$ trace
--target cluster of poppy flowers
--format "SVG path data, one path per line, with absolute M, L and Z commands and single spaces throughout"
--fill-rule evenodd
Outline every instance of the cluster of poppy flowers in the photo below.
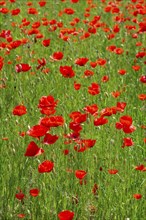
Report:
M 53 39 L 46 36 L 40 27 L 46 28 L 48 33 L 54 32 L 59 40 L 66 44 L 67 42 L 72 43 L 80 42 L 97 35 L 102 32 L 108 43 L 105 50 L 109 57 L 116 56 L 119 60 L 131 52 L 127 50 L 123 46 L 126 41 L 126 35 L 132 39 L 139 39 L 134 43 L 137 49 L 133 56 L 133 61 L 131 65 L 131 72 L 137 73 L 137 82 L 143 86 L 146 82 L 146 76 L 140 72 L 145 64 L 146 51 L 140 39 L 142 35 L 146 33 L 146 28 L 145 19 L 139 19 L 139 16 L 145 15 L 145 11 L 144 0 L 131 0 L 124 8 L 131 16 L 127 16 L 122 10 L 122 0 L 112 1 L 100 0 L 101 8 L 104 14 L 109 14 L 113 19 L 115 24 L 111 27 L 103 21 L 102 13 L 92 16 L 92 10 L 97 9 L 99 5 L 90 0 L 86 0 L 88 7 L 84 8 L 83 19 L 76 16 L 76 10 L 73 4 L 78 4 L 82 0 L 68 0 L 71 5 L 62 7 L 61 11 L 58 11 L 58 19 L 49 19 L 45 15 L 39 20 L 31 21 L 29 15 L 34 17 L 40 13 L 42 8 L 50 3 L 45 0 L 41 0 L 37 2 L 38 9 L 34 7 L 32 2 L 26 2 L 26 12 L 28 17 L 21 20 L 19 24 L 12 22 L 12 27 L 18 27 L 24 37 L 16 40 L 12 30 L 6 29 L 0 31 L 0 39 L 1 37 L 0 48 L 4 55 L 0 56 L 0 72 L 7 65 L 5 55 L 9 55 L 12 51 L 29 43 L 31 37 L 45 50 L 51 47 Z M 99 111 L 99 106 L 95 103 L 84 106 L 81 111 L 77 110 L 69 113 L 70 121 L 68 125 L 70 132 L 64 135 L 65 141 L 64 140 L 65 148 L 62 153 L 66 156 L 71 152 L 66 146 L 71 143 L 75 152 L 82 153 L 93 148 L 96 144 L 96 139 L 86 138 L 81 136 L 84 125 L 87 121 L 97 127 L 106 125 L 110 120 L 110 116 L 112 116 L 124 113 L 127 102 L 117 101 L 116 105 L 106 107 Z M 28 144 L 24 153 L 24 157 L 35 157 L 39 156 L 45 152 L 45 145 L 51 145 L 56 143 L 60 137 L 51 133 L 54 127 L 64 126 L 65 122 L 64 116 L 56 115 L 56 108 L 59 101 L 55 99 L 51 94 L 47 96 L 43 96 L 39 99 L 38 108 L 42 116 L 38 123 L 30 128 L 27 132 L 21 132 L 20 135 L 23 136 L 27 135 L 35 139 Z M 111 62 L 110 58 L 104 57 L 102 53 L 93 60 L 86 56 L 83 56 L 74 58 L 73 63 L 69 65 L 64 58 L 65 56 L 64 51 L 57 50 L 52 52 L 48 59 L 47 57 L 41 57 L 36 60 L 36 65 L 35 70 L 45 73 L 49 73 L 50 69 L 45 67 L 49 64 L 53 62 L 59 63 L 58 74 L 68 80 L 75 78 L 73 85 L 75 90 L 80 90 L 81 84 L 76 79 L 78 69 L 83 69 L 83 78 L 90 78 L 94 76 L 97 68 L 104 70 Z M 134 146 L 135 142 L 131 136 L 137 129 L 134 125 L 132 116 L 125 114 L 119 117 L 119 119 L 115 124 L 115 129 L 119 130 L 122 134 L 130 136 L 122 137 L 122 148 Z M 11 0 L 7 1 L 3 0 L 0 3 L 0 13 L 5 15 L 18 16 L 22 13 L 20 8 L 15 7 L 17 0 Z M 87 90 L 90 95 L 94 96 L 100 94 L 102 90 L 102 84 L 107 82 L 112 78 L 107 74 L 102 76 L 100 82 L 93 81 L 88 85 Z M 53 172 L 55 165 L 54 161 L 46 159 L 38 164 L 37 170 L 40 174 Z M 18 58 L 14 68 L 16 73 L 26 73 L 32 71 L 32 65 L 30 60 L 24 64 Z M 83 170 L 79 169 L 72 171 L 79 182 L 80 185 L 85 185 L 87 181 L 86 177 L 88 173 L 87 169 Z M 28 111 L 25 105 L 19 104 L 13 108 L 12 113 L 15 116 L 24 116 Z M 72 210 L 64 210 L 57 214 L 60 220 L 72 220 L 75 214 Z M 123 77 L 128 74 L 129 69 L 119 67 L 117 77 Z M 21 190 L 15 194 L 15 198 L 23 202 L 26 196 Z M 32 188 L 29 192 L 30 196 L 37 197 L 41 191 L 38 188 Z M 135 171 L 145 172 L 146 168 L 144 164 L 140 164 L 134 167 Z M 117 168 L 111 168 L 106 171 L 111 175 L 118 175 L 119 171 Z M 112 97 L 117 98 L 121 95 L 121 91 L 116 90 L 111 93 Z M 73 19 L 69 22 L 69 26 L 63 23 L 64 16 L 68 16 Z M 146 94 L 143 93 L 138 95 L 139 100 L 143 101 L 146 100 Z M 95 195 L 99 186 L 95 183 L 91 191 Z M 134 199 L 138 200 L 142 198 L 141 193 L 133 194 Z M 116 37 L 121 40 L 121 47 L 118 42 L 110 43 Z M 42 148 L 37 145 L 34 140 L 38 140 L 43 144 Z M 121 39 L 120 33 L 124 30 L 126 34 L 124 38 Z M 24 218 L 26 214 L 18 214 L 18 218 Z M 60 0 L 60 4 L 66 3 L 67 0 Z M 9 5 L 11 2 L 14 8 L 10 10 Z M 7 88 L 4 84 L 0 88 Z M 79 28 L 79 25 L 86 27 Z M 8 64 L 12 63 L 9 60 Z M 7 141 L 7 138 L 2 139 Z M 102 166 L 99 170 L 102 171 Z

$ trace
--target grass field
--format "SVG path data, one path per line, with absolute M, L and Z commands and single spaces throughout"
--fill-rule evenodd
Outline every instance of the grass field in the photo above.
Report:
M 0 114 L 1 124 L 0 128 L 1 156 L 1 200 L 0 219 L 5 220 L 19 219 L 40 220 L 144 220 L 146 215 L 145 209 L 146 191 L 145 173 L 146 169 L 146 113 L 146 25 L 146 6 L 144 0 L 34 0 L 0 0 Z

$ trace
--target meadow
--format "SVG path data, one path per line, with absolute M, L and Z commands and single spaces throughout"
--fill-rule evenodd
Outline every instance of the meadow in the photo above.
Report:
M 144 220 L 146 215 L 145 209 L 146 191 L 145 173 L 146 169 L 146 86 L 146 7 L 145 0 L 20 0 L 0 0 L 0 117 L 1 121 L 0 130 L 0 141 L 1 151 L 0 158 L 1 176 L 0 187 L 1 191 L 0 210 L 0 220 L 20 219 L 33 220 Z

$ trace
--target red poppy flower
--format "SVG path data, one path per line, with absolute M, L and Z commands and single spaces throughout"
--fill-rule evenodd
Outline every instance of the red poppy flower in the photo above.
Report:
M 44 151 L 43 149 L 38 147 L 35 142 L 31 141 L 33 142 L 30 142 L 28 146 L 24 155 L 25 156 L 31 157 L 40 155 L 45 152 Z
M 20 189 L 20 192 L 15 194 L 15 198 L 17 198 L 19 200 L 23 200 L 25 196 Z
M 18 216 L 16 217 L 21 218 L 23 218 L 27 215 L 21 213 L 16 215 Z
M 75 60 L 75 64 L 80 65 L 78 66 L 83 66 L 87 63 L 89 59 L 87 58 L 79 58 Z
M 85 76 L 88 77 L 95 75 L 94 74 L 94 72 L 90 70 L 85 70 L 84 73 Z
M 139 78 L 140 82 L 144 83 L 145 85 L 146 81 L 146 75 L 144 75 Z
M 0 13 L 7 14 L 9 11 L 9 9 L 5 8 L 0 8 Z
M 46 134 L 44 138 L 44 139 L 43 143 L 46 144 L 53 144 L 58 140 L 59 136 L 56 135 Z
M 28 10 L 28 14 L 38 14 L 38 11 L 34 8 L 29 8 Z
M 91 86 L 88 87 L 88 93 L 94 96 L 95 95 L 99 94 L 100 92 L 100 88 L 99 84 L 95 83 L 91 83 Z
M 70 0 L 72 4 L 73 3 L 78 3 L 80 1 L 78 0 Z
M 132 69 L 136 71 L 138 71 L 141 67 L 137 65 L 133 65 L 135 66 L 132 66 Z
M 123 143 L 122 148 L 127 147 L 133 146 L 134 144 L 133 140 L 131 139 L 133 138 L 128 137 L 127 138 L 123 138 Z
M 60 66 L 60 73 L 61 73 L 63 77 L 67 78 L 71 78 L 75 76 L 75 72 L 73 70 L 71 66 Z
M 97 66 L 97 62 L 90 62 L 90 66 L 93 68 L 95 68 Z
M 118 98 L 119 97 L 121 93 L 118 91 L 114 91 L 111 93 L 114 98 Z
M 146 167 L 142 164 L 137 166 L 136 165 L 135 170 L 143 171 L 145 168 Z
M 79 123 L 71 122 L 69 124 L 69 128 L 74 131 L 76 132 L 80 132 L 82 129 L 81 125 Z
M 119 55 L 123 54 L 124 50 L 121 48 L 116 48 L 114 51 L 115 53 Z
M 101 80 L 104 84 L 105 83 L 109 81 L 109 77 L 110 76 L 106 75 L 102 77 Z
M 94 121 L 94 125 L 97 126 L 103 125 L 108 123 L 108 119 L 103 117 L 99 117 L 101 118 L 95 118 Z
M 38 172 L 40 173 L 44 173 L 47 172 L 48 173 L 52 171 L 54 166 L 54 163 L 48 160 L 45 160 L 45 161 L 40 164 L 39 164 L 38 168 Z
M 39 7 L 44 7 L 45 6 L 47 2 L 42 0 L 37 3 L 41 6 Z
M 118 73 L 121 75 L 125 75 L 126 74 L 126 70 L 122 69 L 118 70 Z
M 75 14 L 74 13 L 75 11 L 71 8 L 65 8 L 64 10 L 64 14 L 65 13 L 69 15 Z
M 21 41 L 19 40 L 17 40 L 10 43 L 11 50 L 12 49 L 14 49 L 20 46 L 21 45 Z M 18 65 L 19 65 L 19 64 L 18 63 Z
M 59 52 L 54 52 L 52 56 L 51 55 L 51 59 L 54 59 L 52 60 L 57 61 L 62 60 L 63 56 L 64 56 L 62 52 L 58 51 Z
M 111 169 L 107 171 L 110 173 L 108 174 L 114 174 L 118 173 L 118 170 L 116 169 Z
M 79 83 L 74 82 L 74 89 L 76 90 L 80 90 L 81 86 L 81 84 Z
M 133 121 L 131 116 L 127 115 L 122 116 L 120 118 L 120 123 L 124 126 L 128 126 L 129 128 L 132 124 L 132 120 Z
M 53 127 L 63 126 L 64 124 L 64 118 L 61 116 L 54 116 L 50 117 L 47 117 L 43 118 L 40 120 L 40 124 L 46 127 L 50 127 L 48 128 Z
M 27 111 L 26 107 L 22 105 L 20 105 L 16 106 L 13 110 L 13 115 L 21 116 L 27 113 Z
M 82 179 L 86 176 L 87 172 L 83 170 L 76 170 L 75 173 L 76 178 L 81 179 Z
M 84 111 L 86 111 L 86 112 L 91 114 L 92 115 L 96 114 L 97 116 L 98 106 L 95 104 L 94 104 L 84 107 Z
M 126 102 L 117 102 L 117 111 L 123 112 L 127 104 Z
M 15 70 L 17 73 L 22 72 L 26 72 L 30 70 L 31 68 L 32 67 L 27 64 L 20 63 L 22 64 L 18 64 L 15 66 Z
M 31 196 L 36 197 L 38 196 L 40 191 L 36 188 L 32 189 L 31 188 L 29 192 Z
M 140 194 L 134 194 L 133 197 L 138 200 L 142 198 L 142 195 Z
M 73 112 L 69 115 L 70 117 L 73 121 L 74 122 L 77 124 L 80 123 L 78 124 L 85 122 L 87 119 L 87 114 L 82 114 L 81 112 L 75 111 L 77 112 Z
M 58 215 L 59 220 L 72 220 L 74 217 L 74 212 L 73 212 L 69 210 L 63 210 L 65 211 L 61 211 Z
M 97 62 L 97 65 L 103 66 L 107 63 L 106 59 L 99 58 L 96 62 Z
M 146 100 L 146 94 L 140 94 L 139 93 L 138 98 L 142 101 Z
M 27 133 L 29 136 L 36 137 L 40 137 L 45 135 L 49 129 L 49 128 L 46 127 L 42 125 L 37 125 L 33 126 L 32 128 L 29 128 L 31 129 L 27 131 Z
M 50 41 L 50 39 L 46 39 L 42 41 L 43 46 L 48 47 L 50 44 L 51 39 Z
M 13 9 L 11 12 L 11 15 L 14 16 L 19 14 L 20 13 L 20 9 L 18 7 L 17 9 Z

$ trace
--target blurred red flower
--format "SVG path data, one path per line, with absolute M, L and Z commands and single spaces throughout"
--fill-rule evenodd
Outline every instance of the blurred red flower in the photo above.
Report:
M 138 200 L 142 198 L 142 195 L 140 194 L 134 194 L 133 197 Z
M 33 142 L 30 142 L 28 146 L 24 155 L 25 156 L 31 157 L 40 155 L 45 152 L 44 151 L 43 149 L 38 147 L 35 142 L 31 141 Z
M 31 188 L 29 192 L 31 196 L 36 197 L 38 196 L 40 191 L 36 188 L 33 188 L 32 190 Z
M 54 163 L 48 160 L 45 160 L 45 161 L 40 164 L 39 164 L 38 168 L 38 172 L 40 173 L 44 173 L 47 172 L 48 173 L 52 171 L 54 166 Z
M 87 58 L 78 58 L 75 60 L 75 64 L 80 65 L 78 66 L 83 66 L 87 63 L 89 59 Z
M 75 72 L 73 70 L 71 66 L 60 66 L 60 73 L 61 73 L 63 77 L 67 78 L 71 78 L 75 76 Z
M 72 220 L 74 217 L 74 212 L 73 212 L 69 210 L 63 210 L 65 211 L 61 211 L 58 215 L 59 220 Z
M 32 127 L 27 131 L 27 135 L 34 137 L 38 137 L 38 138 L 45 135 L 49 129 L 49 128 L 42 125 L 36 125 Z
M 23 105 L 20 105 L 16 106 L 13 110 L 13 115 L 21 116 L 27 113 L 27 110 L 25 106 Z

